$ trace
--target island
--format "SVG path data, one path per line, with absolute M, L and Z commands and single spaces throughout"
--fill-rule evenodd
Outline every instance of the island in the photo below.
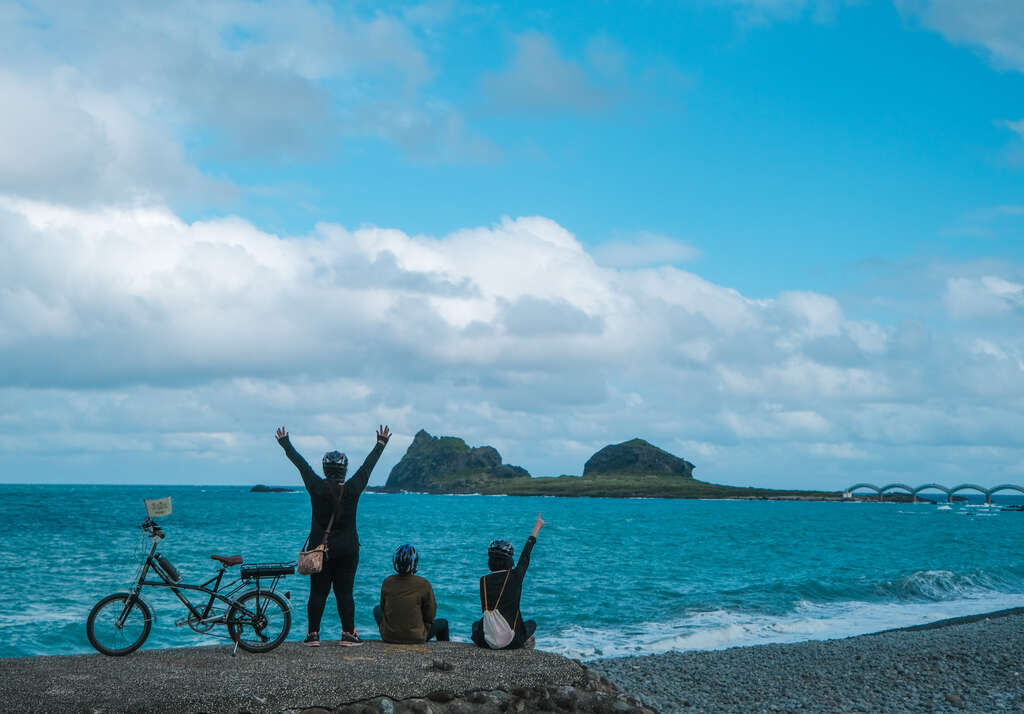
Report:
M 582 475 L 563 475 L 555 477 L 532 477 L 523 467 L 504 464 L 498 451 L 490 446 L 469 447 L 463 439 L 452 436 L 433 436 L 424 430 L 419 430 L 402 459 L 392 469 L 385 485 L 368 489 L 381 493 L 476 494 L 490 495 L 685 498 L 705 498 L 779 500 L 844 500 L 843 493 L 831 491 L 785 490 L 730 486 L 706 482 L 693 478 L 695 465 L 640 438 L 606 446 L 591 456 L 584 465 Z M 893 494 L 886 497 L 892 500 L 904 500 Z
M 250 492 L 261 493 L 272 493 L 281 492 L 290 493 L 297 492 L 297 489 L 286 487 L 266 486 L 268 485 L 259 484 L 254 486 L 250 489 Z

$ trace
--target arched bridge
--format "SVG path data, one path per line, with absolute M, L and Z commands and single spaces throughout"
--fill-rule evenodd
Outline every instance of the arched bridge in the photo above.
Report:
M 988 488 L 977 484 L 965 483 L 950 488 L 936 483 L 929 483 L 914 487 L 904 483 L 891 483 L 880 487 L 870 483 L 858 483 L 846 488 L 845 493 L 850 494 L 859 490 L 871 490 L 878 494 L 879 500 L 883 500 L 887 492 L 903 491 L 913 496 L 915 503 L 918 498 L 918 494 L 924 491 L 940 491 L 946 494 L 947 502 L 951 502 L 954 495 L 961 491 L 977 491 L 984 495 L 986 504 L 990 504 L 993 494 L 1004 491 L 1016 491 L 1024 495 L 1024 486 L 1013 484 L 1003 484 Z

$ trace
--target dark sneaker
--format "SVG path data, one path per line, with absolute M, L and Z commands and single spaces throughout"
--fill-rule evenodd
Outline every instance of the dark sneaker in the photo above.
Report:
M 317 631 L 312 633 L 309 633 L 303 642 L 305 645 L 313 647 L 320 647 L 320 642 Z
M 356 646 L 361 645 L 365 642 L 359 638 L 357 629 L 350 633 L 343 632 L 339 644 L 342 646 Z

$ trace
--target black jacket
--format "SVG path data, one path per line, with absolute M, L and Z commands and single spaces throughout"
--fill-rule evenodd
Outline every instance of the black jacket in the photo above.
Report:
M 491 572 L 480 579 L 480 601 L 482 610 L 494 607 L 498 601 L 498 610 L 517 633 L 509 648 L 520 646 L 528 638 L 520 608 L 520 602 L 524 577 L 530 562 L 530 554 L 536 541 L 535 537 L 531 535 L 523 548 L 516 565 L 512 570 Z
M 385 446 L 378 443 L 369 454 L 360 468 L 344 484 L 344 488 L 328 541 L 328 558 L 350 557 L 358 552 L 359 542 L 356 526 L 356 514 L 359 497 L 366 486 L 370 475 Z M 335 507 L 329 487 L 325 479 L 316 474 L 305 459 L 297 452 L 287 436 L 279 441 L 287 456 L 298 469 L 310 496 L 312 511 L 309 548 L 319 545 L 326 530 Z

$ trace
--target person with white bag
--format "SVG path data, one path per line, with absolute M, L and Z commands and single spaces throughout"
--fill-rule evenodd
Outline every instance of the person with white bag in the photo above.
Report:
M 538 512 L 535 524 L 517 562 L 513 562 L 514 550 L 510 542 L 502 540 L 493 540 L 488 549 L 488 565 L 490 572 L 480 579 L 480 593 L 482 618 L 474 622 L 472 628 L 472 640 L 477 646 L 493 649 L 515 649 L 532 646 L 536 623 L 532 620 L 523 620 L 520 608 L 523 580 L 530 561 L 530 554 L 536 542 L 537 535 L 545 523 Z

